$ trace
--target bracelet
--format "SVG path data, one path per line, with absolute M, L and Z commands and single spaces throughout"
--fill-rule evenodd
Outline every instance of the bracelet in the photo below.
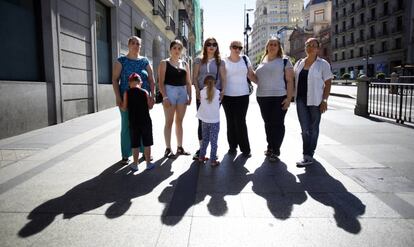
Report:
M 163 97 L 163 101 L 169 98 L 167 97 Z

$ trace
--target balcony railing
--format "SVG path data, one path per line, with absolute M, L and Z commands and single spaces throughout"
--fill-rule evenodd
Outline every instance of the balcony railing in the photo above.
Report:
M 403 27 L 396 27 L 398 28 L 393 28 L 392 31 L 393 34 L 401 33 L 403 31 Z
M 368 5 L 372 5 L 377 3 L 377 0 L 368 0 Z
M 167 19 L 167 23 L 168 25 L 166 26 L 166 30 L 170 30 L 174 33 L 176 33 L 176 26 L 174 21 L 172 17 L 170 15 Z
M 163 2 L 159 0 L 154 0 L 158 2 L 157 3 L 156 8 L 154 4 L 153 15 L 159 15 L 165 22 L 166 20 L 166 8 Z

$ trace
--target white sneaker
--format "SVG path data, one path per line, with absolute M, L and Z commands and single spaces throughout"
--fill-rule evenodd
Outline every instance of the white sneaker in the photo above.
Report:
M 134 171 L 134 172 L 137 171 L 138 171 L 138 165 L 134 163 L 131 163 L 130 165 L 130 169 Z
M 313 164 L 313 159 L 312 157 L 308 155 L 304 155 L 303 159 L 300 161 L 296 162 L 297 167 L 305 167 L 309 166 Z

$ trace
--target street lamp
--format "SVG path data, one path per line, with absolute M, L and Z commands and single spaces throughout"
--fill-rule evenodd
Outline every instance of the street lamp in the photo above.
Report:
M 246 9 L 246 3 L 244 6 L 244 33 L 243 31 L 244 37 L 244 42 L 245 52 L 246 56 L 248 56 L 248 52 L 249 48 L 248 47 L 248 43 L 249 33 L 252 29 L 249 25 L 249 11 L 253 11 L 255 9 Z
M 368 78 L 368 64 L 370 59 L 372 59 L 372 56 L 370 56 L 368 49 L 365 56 L 363 59 L 365 62 L 366 60 L 366 69 L 365 74 Z

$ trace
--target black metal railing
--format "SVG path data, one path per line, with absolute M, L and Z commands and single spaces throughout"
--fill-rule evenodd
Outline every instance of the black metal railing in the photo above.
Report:
M 368 110 L 369 114 L 377 115 L 378 116 L 393 119 L 398 123 L 402 123 L 406 122 L 413 123 L 413 99 L 414 83 L 398 83 L 376 82 L 371 82 L 369 85 L 369 89 Z

